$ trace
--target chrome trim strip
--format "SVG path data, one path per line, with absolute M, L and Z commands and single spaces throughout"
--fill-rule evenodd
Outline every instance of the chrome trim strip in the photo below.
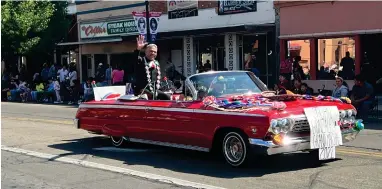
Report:
M 148 140 L 133 138 L 128 138 L 128 141 L 132 142 L 141 143 L 156 145 L 169 147 L 180 148 L 185 149 L 199 151 L 207 152 L 211 151 L 207 148 L 195 146 L 179 144 L 164 142 Z
M 168 111 L 169 112 L 178 112 L 197 113 L 211 114 L 226 115 L 244 116 L 257 117 L 266 117 L 265 115 L 257 114 L 253 114 L 241 112 L 227 112 L 223 111 L 205 110 L 194 109 L 178 108 L 168 108 L 158 107 L 138 106 L 118 105 L 111 105 L 91 104 L 82 104 L 78 107 L 81 108 L 101 108 L 120 109 L 126 109 L 145 110 Z

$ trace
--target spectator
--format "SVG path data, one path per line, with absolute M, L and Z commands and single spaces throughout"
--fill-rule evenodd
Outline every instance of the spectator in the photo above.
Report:
M 70 99 L 71 99 L 68 104 L 70 104 L 68 105 L 74 104 L 78 102 L 77 98 L 78 96 L 77 78 L 77 74 L 76 69 L 74 65 L 70 66 L 70 71 L 68 75 L 70 95 Z
M 355 69 L 355 65 L 354 61 L 350 56 L 350 52 L 346 52 L 346 56 L 345 57 L 341 59 L 340 65 L 343 67 L 342 70 L 342 74 L 345 80 L 346 79 L 353 79 Z
M 287 59 L 281 62 L 280 67 L 280 74 L 282 74 L 287 78 L 285 79 L 290 80 L 292 70 L 292 66 L 293 62 L 289 56 Z
M 18 81 L 12 80 L 11 79 L 10 93 L 11 97 L 10 100 L 12 101 L 16 101 L 20 99 L 18 98 L 20 93 L 20 91 L 19 86 L 17 82 Z
M 55 97 L 55 92 L 53 80 L 51 78 L 50 80 L 49 78 L 48 83 L 46 87 L 46 89 L 43 94 L 43 101 L 46 102 L 52 102 L 53 100 L 54 95 Z
M 293 80 L 301 80 L 305 79 L 305 75 L 303 71 L 301 64 L 300 66 L 301 56 L 297 56 L 296 55 L 295 60 L 293 63 Z
M 313 89 L 306 84 L 307 83 L 302 83 L 301 86 L 301 94 L 304 95 L 313 95 Z
M 54 79 L 54 89 L 56 96 L 56 101 L 53 102 L 57 104 L 59 103 L 63 103 L 63 101 L 61 99 L 60 89 L 61 89 L 59 81 L 56 79 Z
M 115 70 L 113 70 L 112 75 L 113 86 L 114 85 L 123 85 L 124 72 L 125 71 L 121 69 L 119 65 L 118 64 Z
M 93 78 L 91 77 L 87 79 L 87 80 L 84 84 L 84 99 L 82 99 L 86 102 L 92 100 L 94 97 L 93 89 L 91 83 L 93 80 Z
M 49 78 L 56 78 L 57 76 L 57 72 L 55 63 L 54 65 L 53 63 L 49 69 L 48 79 Z
M 103 63 L 99 63 L 96 73 L 96 81 L 101 82 L 105 81 L 105 77 L 106 73 L 104 67 L 103 68 Z
M 276 90 L 276 95 L 288 94 L 287 93 L 287 91 L 284 86 L 283 86 L 279 84 L 280 85 L 275 84 L 274 87 L 275 92 Z
M 27 82 L 20 80 L 21 81 L 19 86 L 20 90 L 20 97 L 22 101 L 23 102 L 27 102 L 29 98 L 31 91 L 28 84 L 27 83 Z
M 365 81 L 364 77 L 362 75 L 358 75 L 356 76 L 355 77 L 355 84 L 353 87 L 352 91 L 351 100 L 353 105 L 357 110 L 357 115 L 362 119 L 366 120 L 369 111 L 372 107 L 374 100 L 374 93 L 372 85 Z
M 39 98 L 44 92 L 44 85 L 42 81 L 38 80 L 35 83 L 35 91 L 34 89 L 31 93 L 32 99 L 33 100 L 37 102 L 41 101 L 40 100 L 40 98 Z
M 293 93 L 296 94 L 302 94 L 301 87 L 302 85 L 301 80 L 295 79 L 294 82 L 294 88 Z
M 108 67 L 105 72 L 106 72 L 105 75 L 105 79 L 106 81 L 108 86 L 110 86 L 112 83 L 112 75 L 111 77 L 112 73 L 112 67 L 109 63 Z
M 63 96 L 65 101 L 66 98 L 67 99 L 69 91 L 67 89 L 66 78 L 67 78 L 69 73 L 67 67 L 67 65 L 62 65 L 64 66 L 60 69 L 59 69 L 57 73 L 58 73 L 60 86 L 60 96 Z
M 47 82 L 49 78 L 49 67 L 47 63 L 44 63 L 43 66 L 43 68 L 41 72 L 41 77 L 44 82 Z
M 284 88 L 286 90 L 290 90 L 291 86 L 290 88 L 290 83 L 288 79 L 287 78 L 288 75 L 286 74 L 282 74 L 280 75 L 279 76 L 279 88 Z
M 337 77 L 336 80 L 336 87 L 333 91 L 332 96 L 336 98 L 345 97 L 349 96 L 348 95 L 348 89 L 344 83 L 344 81 L 342 77 Z

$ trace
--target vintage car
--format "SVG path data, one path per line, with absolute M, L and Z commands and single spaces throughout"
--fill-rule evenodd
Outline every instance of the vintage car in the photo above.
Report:
M 363 124 L 355 118 L 356 110 L 350 103 L 348 99 L 336 99 L 329 97 L 318 96 L 318 97 L 299 95 L 275 95 L 272 91 L 268 91 L 267 86 L 251 72 L 243 71 L 221 71 L 219 72 L 209 72 L 192 75 L 185 80 L 185 89 L 181 94 L 171 93 L 171 100 L 160 100 L 144 99 L 131 95 L 122 95 L 115 98 L 86 102 L 80 105 L 74 120 L 76 128 L 86 130 L 92 133 L 110 136 L 113 145 L 119 147 L 128 142 L 142 143 L 207 152 L 218 150 L 228 163 L 233 166 L 240 166 L 251 160 L 252 154 L 264 154 L 269 155 L 302 151 L 319 151 L 318 147 L 312 147 L 312 133 L 310 121 L 306 113 L 306 108 L 327 107 L 335 107 L 338 119 L 335 125 L 341 140 L 336 146 L 346 142 L 354 140 L 358 133 L 363 128 Z M 323 145 L 320 149 L 328 146 Z

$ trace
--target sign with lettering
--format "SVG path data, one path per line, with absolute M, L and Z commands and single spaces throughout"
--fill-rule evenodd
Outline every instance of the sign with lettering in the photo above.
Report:
M 169 0 L 167 1 L 168 15 L 168 19 L 172 19 L 183 18 L 187 17 L 198 16 L 198 1 L 196 0 Z
M 226 0 L 219 0 L 218 3 L 218 13 L 219 15 L 234 14 L 238 13 L 255 12 L 257 11 L 257 1 L 244 1 Z
M 86 24 L 81 24 L 80 27 L 80 35 L 81 39 L 97 38 L 102 37 L 106 37 L 124 34 L 129 34 L 129 33 L 133 34 L 137 33 L 137 29 L 136 29 L 134 20 L 132 19 L 130 20 L 125 20 L 109 22 L 102 22 Z
M 109 35 L 118 34 L 134 33 L 138 32 L 137 27 L 136 29 L 134 20 L 124 20 L 126 21 L 111 22 L 107 24 L 107 32 Z
M 310 129 L 310 149 L 319 149 L 319 156 L 320 160 L 326 159 L 330 159 L 335 158 L 335 146 L 342 145 L 342 136 L 340 128 L 338 124 L 339 120 L 339 109 L 335 106 L 325 106 L 321 107 L 303 108 L 309 123 Z

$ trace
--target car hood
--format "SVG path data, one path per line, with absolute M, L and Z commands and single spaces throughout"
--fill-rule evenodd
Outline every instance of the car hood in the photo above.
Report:
M 350 104 L 340 102 L 324 101 L 310 100 L 298 99 L 296 100 L 283 102 L 287 105 L 285 109 L 281 111 L 277 110 L 272 110 L 272 114 L 268 116 L 271 117 L 281 117 L 297 115 L 304 115 L 304 109 L 307 108 L 325 106 L 337 106 L 338 110 L 349 109 L 354 109 L 354 107 Z
M 354 109 L 354 108 L 351 104 L 335 101 L 326 101 L 312 100 L 304 99 L 296 98 L 298 99 L 290 100 L 275 100 L 270 102 L 278 102 L 285 103 L 286 107 L 283 109 L 279 109 L 281 110 L 270 108 L 269 106 L 267 107 L 255 106 L 260 108 L 246 109 L 244 109 L 237 112 L 241 112 L 251 114 L 259 114 L 264 115 L 272 119 L 273 118 L 285 117 L 297 115 L 304 115 L 304 108 L 316 107 L 325 106 L 337 106 L 338 110 L 349 109 Z

